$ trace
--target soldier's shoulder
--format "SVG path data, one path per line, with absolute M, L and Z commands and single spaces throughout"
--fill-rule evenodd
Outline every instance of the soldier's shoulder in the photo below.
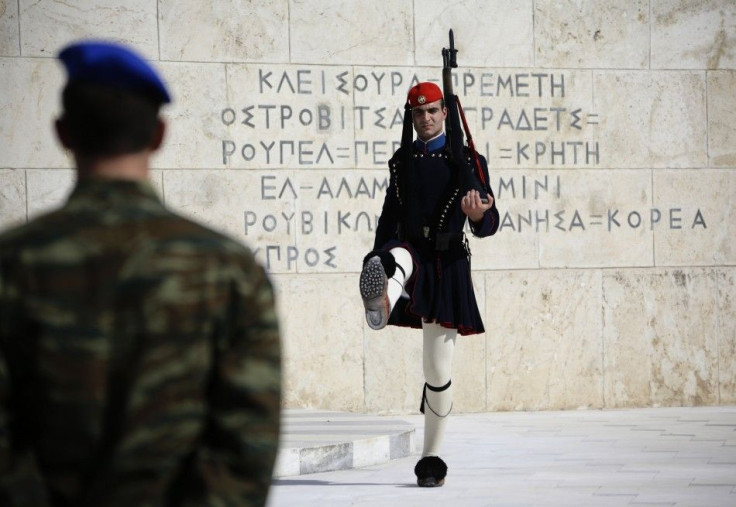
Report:
M 404 154 L 404 147 L 399 147 L 392 156 L 389 160 L 389 167 L 393 168 L 396 167 L 401 166 Z
M 465 156 L 469 158 L 467 159 L 472 159 L 473 155 L 473 151 L 477 154 L 478 158 L 482 161 L 481 162 L 485 163 L 487 162 L 485 157 L 476 150 L 472 150 L 472 152 L 469 146 L 465 145 L 463 148 Z
M 62 233 L 63 223 L 58 209 L 39 216 L 26 223 L 14 224 L 9 226 L 0 232 L 0 247 L 11 247 L 16 248 L 28 243 L 38 243 L 55 237 Z

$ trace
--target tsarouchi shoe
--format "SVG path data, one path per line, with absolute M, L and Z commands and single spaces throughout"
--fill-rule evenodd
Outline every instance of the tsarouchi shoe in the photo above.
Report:
M 366 320 L 369 326 L 373 329 L 378 330 L 383 328 L 387 325 L 390 313 L 390 303 L 387 293 L 388 279 L 382 263 L 380 257 L 377 255 L 372 257 L 365 262 L 361 273 L 359 282 L 361 295 L 365 309 Z
M 438 487 L 444 484 L 447 473 L 447 466 L 443 460 L 436 456 L 427 456 L 420 459 L 417 463 L 414 470 L 417 480 L 418 487 Z

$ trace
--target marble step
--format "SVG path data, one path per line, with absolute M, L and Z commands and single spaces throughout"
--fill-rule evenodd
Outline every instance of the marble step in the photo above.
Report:
M 414 448 L 415 429 L 412 424 L 392 417 L 350 413 L 302 409 L 286 409 L 282 414 L 282 424 L 279 450 L 273 477 L 283 477 L 356 468 L 386 463 L 391 460 L 408 456 Z

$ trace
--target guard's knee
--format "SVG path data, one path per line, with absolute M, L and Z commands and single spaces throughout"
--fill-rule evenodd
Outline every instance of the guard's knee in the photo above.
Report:
M 395 259 L 398 266 L 403 266 L 405 270 L 411 270 L 413 265 L 413 260 L 411 255 L 408 250 L 402 247 L 391 248 L 390 252 Z

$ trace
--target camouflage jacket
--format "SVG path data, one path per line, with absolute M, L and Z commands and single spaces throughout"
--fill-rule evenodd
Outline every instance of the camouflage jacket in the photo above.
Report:
M 80 180 L 64 207 L 0 236 L 0 505 L 264 505 L 277 450 L 281 385 L 280 342 L 272 285 L 248 248 L 165 209 L 148 182 Z

